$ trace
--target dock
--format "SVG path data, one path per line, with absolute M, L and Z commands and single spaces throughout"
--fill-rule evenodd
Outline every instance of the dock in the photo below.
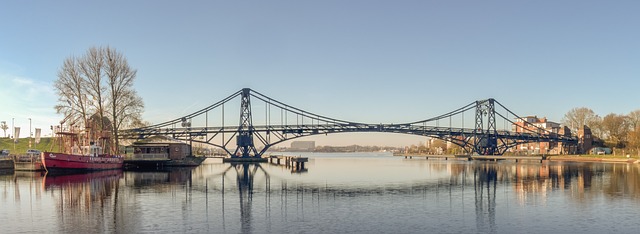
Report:
M 306 171 L 305 164 L 305 163 L 309 161 L 307 157 L 295 156 L 274 155 L 270 155 L 268 158 L 269 162 L 272 164 L 284 166 L 292 169 L 292 172 L 301 172 Z
M 227 158 L 223 158 L 223 162 L 245 163 L 252 163 L 267 162 L 268 160 L 267 158 L 259 157 L 225 157 Z
M 14 169 L 14 162 L 12 158 L 7 156 L 0 156 L 0 169 Z
M 460 160 L 470 160 L 470 156 L 468 155 L 413 155 L 409 154 L 411 155 L 393 155 L 396 156 L 404 156 L 405 159 L 411 159 L 414 157 L 418 158 L 422 158 L 429 159 L 429 158 L 436 159 L 443 159 L 447 160 L 451 159 Z
M 531 160 L 538 161 L 542 163 L 547 158 L 544 156 L 516 156 L 494 155 L 422 155 L 404 154 L 394 155 L 395 156 L 401 156 L 407 159 L 411 159 L 415 157 L 417 158 L 434 159 L 443 159 L 447 160 L 451 159 L 460 160 L 472 161 L 473 160 L 488 161 L 511 160 L 515 160 L 515 162 L 519 162 L 525 160 Z

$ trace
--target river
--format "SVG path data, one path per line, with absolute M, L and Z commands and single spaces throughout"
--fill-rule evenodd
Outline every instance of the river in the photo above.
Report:
M 2 233 L 640 233 L 640 165 L 627 163 L 527 162 L 501 161 L 497 162 L 409 159 L 394 157 L 387 153 L 290 153 L 310 157 L 304 171 L 294 171 L 290 168 L 269 164 L 227 164 L 218 159 L 208 159 L 198 168 L 180 168 L 158 171 L 107 171 L 76 175 L 50 176 L 41 173 L 0 171 L 0 220 Z

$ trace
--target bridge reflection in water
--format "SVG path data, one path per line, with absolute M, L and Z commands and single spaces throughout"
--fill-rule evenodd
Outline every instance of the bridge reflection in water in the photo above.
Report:
M 431 161 L 378 158 L 372 159 L 312 158 L 309 163 L 309 171 L 304 174 L 291 173 L 288 169 L 269 164 L 238 163 L 234 164 L 211 162 L 196 168 L 181 168 L 162 171 L 115 171 L 66 177 L 55 177 L 21 173 L 0 175 L 0 204 L 6 212 L 0 212 L 0 219 L 7 221 L 5 227 L 8 232 L 219 232 L 247 233 L 258 232 L 362 232 L 375 229 L 380 232 L 402 231 L 415 232 L 429 228 L 435 232 L 515 232 L 526 229 L 535 232 L 548 230 L 529 221 L 534 219 L 554 227 L 556 231 L 571 231 L 558 224 L 564 220 L 553 215 L 575 207 L 588 210 L 592 203 L 599 209 L 615 201 L 634 208 L 640 201 L 640 167 L 632 164 L 565 163 L 548 162 L 540 163 Z M 616 215 L 629 215 L 619 211 L 608 214 L 613 220 L 601 227 L 585 222 L 579 224 L 597 231 L 616 225 L 626 231 L 623 219 L 616 219 Z M 34 216 L 37 222 L 24 222 Z M 609 198 L 603 204 L 601 197 Z

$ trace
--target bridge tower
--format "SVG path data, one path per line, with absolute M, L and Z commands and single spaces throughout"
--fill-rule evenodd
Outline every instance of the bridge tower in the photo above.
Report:
M 252 123 L 251 107 L 250 100 L 250 93 L 251 89 L 247 88 L 243 88 L 241 94 L 241 103 L 240 118 L 240 122 L 237 133 L 238 134 L 236 138 L 237 144 L 237 148 L 231 157 L 240 157 L 244 158 L 255 157 L 259 158 L 261 156 L 257 151 L 254 145 L 253 136 L 255 129 Z M 252 157 L 250 153 L 254 153 Z
M 482 155 L 490 155 L 499 154 L 498 147 L 498 134 L 496 129 L 495 112 L 495 100 L 492 98 L 486 100 L 476 101 L 476 123 L 474 131 L 474 139 L 473 146 L 475 153 Z M 485 130 L 484 123 L 484 119 L 486 115 L 487 125 Z

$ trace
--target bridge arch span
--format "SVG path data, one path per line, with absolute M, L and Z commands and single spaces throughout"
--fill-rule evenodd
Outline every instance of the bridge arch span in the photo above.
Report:
M 261 157 L 270 147 L 286 141 L 309 136 L 341 133 L 374 132 L 407 134 L 441 139 L 459 146 L 467 153 L 500 155 L 516 145 L 531 142 L 552 142 L 575 143 L 576 139 L 570 136 L 559 135 L 538 127 L 531 123 L 522 123 L 529 128 L 516 132 L 508 130 L 516 122 L 508 117 L 524 120 L 494 99 L 490 99 L 475 101 L 449 112 L 435 117 L 413 122 L 400 124 L 371 124 L 341 120 L 312 113 L 270 98 L 258 92 L 245 88 L 203 109 L 188 115 L 165 122 L 141 128 L 125 130 L 119 134 L 123 139 L 143 139 L 157 135 L 162 135 L 185 141 L 197 142 L 221 148 L 232 157 Z M 225 104 L 239 100 L 240 108 L 238 112 L 225 111 Z M 499 128 L 499 120 L 505 124 L 503 128 Z M 239 122 L 228 124 L 238 120 L 239 111 Z M 502 112 L 495 110 L 501 108 Z

